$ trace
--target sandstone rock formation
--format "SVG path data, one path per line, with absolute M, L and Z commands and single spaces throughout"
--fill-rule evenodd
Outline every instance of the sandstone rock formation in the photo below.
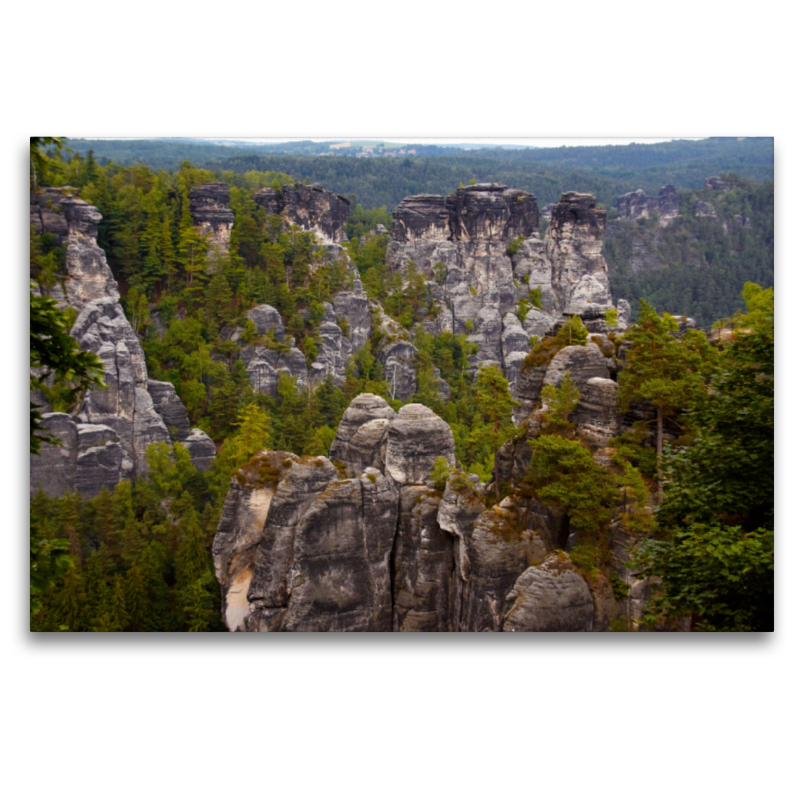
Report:
M 350 202 L 347 198 L 334 194 L 318 185 L 288 184 L 277 190 L 265 188 L 256 193 L 254 197 L 256 203 L 264 208 L 267 214 L 278 214 L 284 217 L 288 224 L 297 225 L 304 230 L 314 232 L 324 244 L 337 245 L 344 240 L 344 227 L 349 211 Z
M 566 315 L 577 314 L 599 331 L 606 330 L 602 314 L 612 306 L 605 263 L 601 251 L 606 216 L 591 196 L 568 192 L 551 209 L 551 222 L 544 240 L 538 234 L 539 213 L 534 195 L 499 184 L 480 184 L 460 188 L 450 196 L 422 195 L 408 197 L 396 208 L 387 257 L 393 270 L 406 274 L 413 267 L 427 278 L 427 289 L 441 311 L 423 323 L 429 332 L 466 333 L 479 350 L 471 360 L 473 369 L 486 362 L 498 363 L 513 386 L 517 384 L 522 360 L 530 350 L 530 337 L 550 333 Z M 528 302 L 533 289 L 541 296 L 541 309 Z M 516 312 L 524 301 L 527 305 L 522 323 Z
M 224 257 L 228 251 L 232 226 L 234 222 L 234 214 L 229 205 L 230 199 L 230 190 L 226 183 L 210 183 L 194 187 L 190 191 L 190 211 L 193 222 L 207 238 L 211 264 L 213 265 L 217 258 Z
M 660 218 L 662 225 L 678 216 L 678 198 L 676 189 L 672 184 L 662 187 L 657 197 L 647 196 L 642 189 L 628 193 L 617 198 L 617 207 L 620 218 L 631 220 L 650 217 L 656 211 Z
M 539 566 L 530 567 L 517 579 L 507 601 L 510 606 L 503 623 L 503 631 L 529 631 L 533 632 L 556 631 L 568 632 L 591 631 L 593 627 L 595 611 L 592 595 L 586 583 L 574 567 L 565 553 L 557 552 L 550 556 Z
M 730 191 L 733 187 L 731 183 L 717 176 L 713 176 L 704 179 L 704 191 L 713 191 L 726 192 Z
M 39 233 L 53 233 L 66 249 L 66 275 L 52 288 L 38 287 L 38 291 L 49 294 L 63 307 L 70 306 L 78 312 L 71 333 L 82 349 L 95 353 L 104 365 L 106 388 L 87 391 L 80 405 L 69 414 L 45 414 L 46 424 L 62 441 L 61 448 L 43 443 L 40 456 L 31 456 L 31 494 L 41 488 L 53 497 L 75 488 L 88 497 L 95 496 L 104 485 L 110 487 L 125 479 L 133 479 L 147 470 L 146 449 L 153 442 L 184 442 L 190 435 L 188 415 L 171 384 L 148 380 L 143 349 L 119 302 L 119 291 L 103 252 L 96 243 L 97 227 L 102 218 L 95 207 L 73 196 L 70 190 L 49 189 L 45 192 L 31 195 L 31 223 Z M 57 477 L 46 465 L 55 463 L 65 466 Z M 207 467 L 211 452 L 206 446 L 200 462 Z
M 396 414 L 379 396 L 364 394 L 356 398 L 345 413 L 331 449 L 331 458 L 300 458 L 288 453 L 265 451 L 256 456 L 233 477 L 213 547 L 216 573 L 223 591 L 223 616 L 230 631 L 468 631 L 605 629 L 609 616 L 608 587 L 600 582 L 593 595 L 565 553 L 549 554 L 565 545 L 569 533 L 563 513 L 546 508 L 534 501 L 507 500 L 487 510 L 483 486 L 473 477 L 454 470 L 441 493 L 428 480 L 436 457 L 454 463 L 452 435 L 446 423 L 424 406 L 411 403 Z

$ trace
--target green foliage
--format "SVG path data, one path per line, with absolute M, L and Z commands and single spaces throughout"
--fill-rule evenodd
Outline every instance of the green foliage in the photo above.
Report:
M 525 236 L 518 236 L 510 242 L 506 250 L 506 255 L 513 257 L 518 251 L 522 244 L 525 240 Z
M 81 350 L 75 340 L 68 332 L 71 327 L 67 315 L 59 309 L 55 301 L 48 297 L 36 296 L 30 291 L 30 389 L 43 391 L 47 395 L 52 389 L 48 385 L 48 378 L 61 389 L 60 397 L 69 404 L 75 403 L 81 394 L 92 387 L 104 388 L 105 384 L 103 378 L 103 364 L 94 353 Z M 55 437 L 42 433 L 41 414 L 34 403 L 30 403 L 30 454 L 38 454 L 41 441 L 60 444 Z
M 717 319 L 731 316 L 740 304 L 739 289 L 747 281 L 754 281 L 761 285 L 773 285 L 774 278 L 774 185 L 770 175 L 762 184 L 736 179 L 733 190 L 725 193 L 697 191 L 686 185 L 679 193 L 679 216 L 664 227 L 657 225 L 640 227 L 634 222 L 621 221 L 608 225 L 603 250 L 609 266 L 609 279 L 614 297 L 645 298 L 651 305 L 694 318 L 701 327 L 708 327 Z M 717 218 L 694 217 L 694 204 L 698 199 L 710 203 L 716 208 Z M 638 312 L 637 303 L 632 303 L 634 314 Z
M 681 339 L 673 335 L 679 326 L 669 314 L 660 317 L 646 301 L 641 300 L 639 321 L 625 332 L 624 368 L 619 377 L 619 403 L 622 411 L 627 411 L 632 401 L 643 401 L 651 404 L 656 410 L 657 434 L 657 456 L 660 464 L 663 445 L 664 418 L 678 413 L 703 397 L 707 390 L 707 383 L 716 368 L 717 354 L 700 331 L 688 330 Z
M 394 208 L 407 196 L 417 194 L 446 195 L 468 175 L 479 182 L 497 182 L 535 193 L 540 207 L 558 201 L 562 193 L 577 188 L 595 195 L 599 204 L 613 210 L 617 197 L 638 187 L 654 196 L 666 182 L 684 191 L 703 184 L 703 178 L 735 169 L 740 175 L 762 181 L 773 178 L 774 146 L 772 138 L 719 137 L 701 140 L 615 146 L 585 146 L 515 150 L 486 148 L 465 150 L 426 144 L 414 144 L 415 158 L 369 158 L 339 157 L 315 157 L 322 147 L 317 143 L 299 142 L 263 145 L 251 143 L 237 150 L 209 143 L 135 140 L 67 140 L 70 147 L 93 148 L 95 153 L 123 164 L 145 163 L 157 169 L 176 170 L 186 157 L 216 170 L 219 177 L 229 183 L 232 175 L 242 181 L 249 173 L 302 175 L 368 207 Z
M 604 317 L 606 324 L 609 328 L 613 328 L 617 326 L 618 320 L 618 312 L 616 308 L 613 307 L 608 309 L 604 313 Z
M 536 308 L 541 310 L 543 302 L 542 289 L 541 285 L 530 289 L 528 296 L 528 300 L 532 306 Z
M 707 392 L 696 396 L 688 415 L 696 432 L 690 444 L 667 454 L 665 466 L 668 480 L 657 518 L 662 541 L 648 541 L 635 561 L 644 574 L 662 578 L 661 589 L 654 601 L 652 614 L 670 617 L 691 614 L 697 627 L 710 630 L 773 630 L 774 422 L 774 299 L 772 291 L 749 285 L 744 293 L 750 316 L 747 329 L 741 329 L 719 357 L 719 367 Z
M 645 621 L 654 624 L 662 617 L 693 616 L 696 629 L 711 631 L 772 631 L 774 627 L 774 532 L 761 528 L 744 532 L 740 526 L 708 525 L 697 524 L 677 533 L 670 541 L 648 540 L 639 551 L 634 566 L 644 574 L 660 576 L 661 590 L 650 606 Z
M 541 396 L 544 412 L 542 416 L 544 422 L 543 431 L 547 433 L 565 433 L 573 428 L 572 424 L 568 419 L 577 407 L 580 398 L 580 394 L 571 377 L 568 369 L 558 387 L 547 384 L 543 387 Z
M 498 450 L 503 443 L 516 434 L 517 430 L 512 421 L 512 409 L 520 404 L 512 398 L 508 387 L 508 383 L 498 366 L 491 364 L 480 368 L 476 380 L 477 389 L 475 398 L 481 422 L 473 429 L 472 438 L 475 442 L 488 445 L 491 449 L 494 462 L 496 464 Z M 495 468 L 495 486 L 498 503 L 500 489 Z
M 582 443 L 556 435 L 543 435 L 531 441 L 532 456 L 526 479 L 535 494 L 542 502 L 555 505 L 565 510 L 569 516 L 570 524 L 580 533 L 599 535 L 606 531 L 618 502 L 618 494 L 612 478 L 607 471 L 594 462 L 591 451 Z
M 430 477 L 434 484 L 434 488 L 438 491 L 444 491 L 448 479 L 453 471 L 445 456 L 440 456 L 435 460 L 433 469 L 431 473 Z

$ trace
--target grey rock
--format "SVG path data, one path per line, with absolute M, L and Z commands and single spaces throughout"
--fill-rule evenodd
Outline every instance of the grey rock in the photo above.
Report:
M 640 189 L 617 198 L 617 205 L 619 216 L 624 219 L 632 220 L 640 218 L 646 218 L 657 212 L 663 223 L 677 216 L 679 208 L 677 192 L 673 184 L 662 187 L 657 197 L 648 196 Z
M 267 515 L 278 485 L 298 459 L 292 454 L 280 451 L 265 451 L 255 457 L 233 477 L 223 507 L 212 549 L 216 576 L 222 588 L 222 616 L 229 630 L 244 630 L 245 623 L 252 611 L 247 597 L 252 579 L 257 548 L 262 539 Z
M 230 190 L 226 183 L 210 183 L 193 187 L 190 191 L 190 211 L 193 222 L 207 238 L 212 265 L 216 258 L 223 257 L 228 253 L 231 232 L 234 221 L 234 213 L 229 206 L 230 198 Z
M 77 456 L 75 480 L 75 489 L 87 498 L 96 497 L 104 486 L 110 490 L 120 482 L 125 454 L 119 443 L 109 443 L 103 446 L 91 447 L 81 450 Z
M 622 417 L 618 411 L 617 404 L 618 385 L 612 380 L 600 377 L 592 377 L 587 380 L 576 411 L 576 420 L 578 428 L 590 443 L 599 446 L 604 446 L 621 431 Z
M 388 423 L 396 417 L 396 412 L 388 405 L 384 399 L 374 394 L 362 393 L 352 400 L 339 423 L 336 436 L 329 450 L 329 457 L 348 466 L 355 475 L 359 475 L 367 466 L 379 467 L 385 459 L 385 440 L 388 433 Z
M 601 253 L 606 221 L 606 212 L 596 206 L 595 198 L 590 195 L 567 191 L 554 206 L 552 219 L 545 238 L 545 251 L 552 265 L 552 287 L 559 307 L 569 314 L 599 316 L 612 305 L 609 292 L 606 263 Z
M 541 549 L 541 539 L 530 529 L 520 531 L 516 514 L 507 508 L 495 506 L 482 513 L 465 539 L 465 559 L 468 564 L 469 576 L 464 587 L 459 613 L 458 626 L 460 630 L 479 631 L 500 631 L 502 627 L 507 595 L 522 572 L 538 559 Z
M 281 610 L 284 615 L 289 600 L 290 586 L 288 582 L 292 561 L 295 530 L 305 513 L 318 496 L 339 475 L 328 459 L 320 458 L 294 459 L 280 482 L 271 500 L 260 545 L 257 549 L 248 596 L 249 602 L 256 602 L 260 609 L 257 618 L 259 626 L 272 618 L 271 610 Z
M 146 447 L 153 442 L 170 442 L 169 425 L 177 442 L 189 434 L 188 416 L 171 384 L 148 380 L 143 349 L 120 304 L 117 284 L 96 241 L 98 225 L 103 217 L 95 207 L 73 196 L 74 191 L 64 187 L 31 196 L 31 220 L 39 232 L 53 233 L 66 249 L 66 274 L 58 289 L 50 292 L 62 306 L 71 306 L 79 312 L 71 332 L 82 349 L 95 353 L 103 364 L 106 389 L 87 391 L 80 408 L 73 414 L 80 423 L 53 422 L 69 433 L 70 443 L 60 455 L 48 450 L 44 457 L 31 457 L 32 488 L 44 482 L 60 492 L 76 489 L 86 496 L 95 496 L 102 486 L 111 486 L 124 479 L 131 479 L 146 471 Z M 60 475 L 43 478 L 40 465 L 53 459 L 61 461 Z
M 536 308 L 531 308 L 527 313 L 524 323 L 524 329 L 529 337 L 536 336 L 542 338 L 550 333 L 553 329 L 556 323 L 556 318 L 547 314 L 541 310 Z
M 49 497 L 58 497 L 74 489 L 78 444 L 78 435 L 76 422 L 67 414 L 54 412 L 42 414 L 42 426 L 47 433 L 58 438 L 62 443 L 58 446 L 41 442 L 39 455 L 30 455 L 30 496 L 34 496 L 40 488 Z
M 360 478 L 333 482 L 315 498 L 297 525 L 294 536 L 291 567 L 288 578 L 290 595 L 282 629 L 289 631 L 388 631 L 392 629 L 392 594 L 389 562 L 397 524 L 398 508 L 398 491 L 393 482 L 369 468 Z
M 354 292 L 343 292 L 336 293 L 332 300 L 336 316 L 347 320 L 350 329 L 349 337 L 354 353 L 363 347 L 369 339 L 372 332 L 372 322 L 369 302 L 365 295 Z
M 197 428 L 192 428 L 190 435 L 182 442 L 189 452 L 193 464 L 200 472 L 206 472 L 212 465 L 216 456 L 216 448 L 213 441 L 205 432 Z
M 567 371 L 569 371 L 571 379 L 582 396 L 586 393 L 588 382 L 591 378 L 610 378 L 607 361 L 599 347 L 593 341 L 582 346 L 578 345 L 565 347 L 554 356 L 544 376 L 543 383 L 559 387 Z
M 506 601 L 509 607 L 503 623 L 503 631 L 548 631 L 571 632 L 592 630 L 594 622 L 594 606 L 590 590 L 565 553 L 557 552 L 547 558 L 541 565 L 528 568 L 520 575 Z
M 386 448 L 386 472 L 399 485 L 423 484 L 428 480 L 437 457 L 444 456 L 450 465 L 455 465 L 455 446 L 452 432 L 448 424 L 427 407 L 417 403 L 413 403 L 402 407 L 389 426 Z
M 152 399 L 155 410 L 161 416 L 173 442 L 185 440 L 189 435 L 191 426 L 187 412 L 172 383 L 147 379 L 147 389 Z
M 343 240 L 345 223 L 348 215 L 350 202 L 347 198 L 334 194 L 318 185 L 289 184 L 284 186 L 278 191 L 267 188 L 256 193 L 254 197 L 255 202 L 263 207 L 267 214 L 279 214 L 291 225 L 297 225 L 304 230 L 314 232 L 324 244 L 337 244 Z
M 275 338 L 279 341 L 283 341 L 285 334 L 284 326 L 279 312 L 274 308 L 266 304 L 262 304 L 251 309 L 247 312 L 246 317 L 253 321 L 260 336 L 269 332 L 274 332 Z
M 454 537 L 440 528 L 437 520 L 441 494 L 422 486 L 405 486 L 401 491 L 399 524 L 393 554 L 394 577 L 393 598 L 393 631 L 447 631 L 452 629 L 453 616 L 452 605 L 454 598 L 456 579 L 453 572 L 454 558 Z

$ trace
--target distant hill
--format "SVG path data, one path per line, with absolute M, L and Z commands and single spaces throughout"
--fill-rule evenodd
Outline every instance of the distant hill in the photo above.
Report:
M 185 159 L 216 172 L 279 171 L 310 181 L 356 200 L 365 207 L 394 207 L 406 196 L 422 193 L 447 194 L 462 182 L 500 182 L 535 193 L 540 206 L 557 201 L 563 191 L 575 190 L 593 193 L 614 218 L 617 196 L 640 188 L 651 194 L 669 182 L 684 191 L 701 190 L 704 178 L 727 171 L 760 182 L 774 178 L 774 143 L 772 138 L 725 138 L 646 144 L 533 148 L 494 147 L 466 150 L 475 145 L 402 145 L 403 150 L 417 149 L 415 154 L 358 159 L 340 154 L 348 149 L 331 150 L 326 143 L 303 142 L 256 144 L 219 144 L 187 139 L 122 140 L 70 140 L 69 145 L 83 154 L 91 148 L 101 164 L 109 160 L 125 165 L 141 163 L 156 169 L 175 171 Z M 313 155 L 324 147 L 334 155 Z

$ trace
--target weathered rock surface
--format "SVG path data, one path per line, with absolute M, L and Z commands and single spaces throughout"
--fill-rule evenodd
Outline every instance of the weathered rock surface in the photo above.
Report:
M 730 191 L 733 187 L 731 183 L 717 176 L 709 177 L 704 180 L 704 191 L 713 191 L 726 192 Z
M 277 451 L 266 451 L 256 456 L 231 479 L 230 488 L 225 500 L 212 550 L 217 578 L 223 588 L 222 603 L 222 614 L 229 631 L 244 630 L 244 625 L 250 614 L 248 592 L 252 580 L 257 548 L 262 539 L 268 511 L 278 485 L 298 459 L 293 454 Z
M 32 493 L 42 482 L 37 459 L 65 459 L 64 474 L 54 481 L 42 476 L 45 482 L 59 489 L 75 489 L 88 496 L 95 496 L 102 486 L 112 486 L 124 479 L 133 479 L 147 470 L 145 451 L 150 443 L 181 441 L 189 435 L 189 419 L 171 384 L 148 380 L 143 349 L 120 304 L 118 289 L 103 252 L 96 243 L 97 227 L 102 217 L 95 207 L 58 189 L 51 189 L 42 194 L 31 195 L 31 222 L 39 232 L 54 233 L 66 250 L 66 276 L 53 290 L 38 288 L 54 297 L 62 307 L 70 306 L 78 311 L 71 333 L 82 349 L 95 353 L 104 365 L 106 389 L 87 391 L 80 406 L 71 415 L 77 428 L 88 425 L 80 442 L 68 435 L 60 457 L 48 450 L 46 455 L 31 457 Z M 98 426 L 107 427 L 114 436 L 101 446 L 87 444 L 90 429 L 96 432 Z M 60 416 L 55 424 L 65 431 L 69 426 Z
M 406 275 L 412 266 L 427 278 L 427 290 L 440 310 L 423 322 L 429 333 L 467 333 L 470 341 L 478 346 L 478 353 L 470 359 L 473 370 L 486 361 L 498 363 L 513 386 L 518 382 L 521 363 L 530 349 L 530 337 L 550 333 L 565 315 L 580 315 L 593 332 L 605 332 L 604 312 L 612 306 L 605 261 L 601 252 L 607 214 L 596 206 L 593 196 L 568 192 L 552 207 L 551 220 L 544 241 L 538 237 L 539 214 L 534 195 L 497 184 L 479 184 L 458 189 L 451 196 L 420 195 L 408 197 L 396 208 L 387 257 L 392 269 Z M 669 214 L 675 187 L 664 187 L 658 201 Z M 515 304 L 529 303 L 523 323 L 516 319 Z M 538 293 L 540 308 L 530 308 L 533 289 Z
M 235 502 L 246 503 L 248 511 L 254 504 L 233 487 L 213 550 L 219 555 L 218 577 L 224 588 L 233 586 L 230 566 L 243 548 L 252 554 L 237 568 L 242 574 L 237 594 L 247 593 L 247 608 L 234 616 L 238 626 L 248 630 L 390 630 L 392 605 L 389 560 L 397 522 L 398 492 L 392 481 L 370 468 L 359 478 L 340 480 L 334 466 L 326 458 L 300 459 L 290 455 L 266 453 L 260 459 L 285 457 L 281 463 L 289 469 L 284 474 L 271 465 L 267 470 L 271 483 L 280 482 L 257 502 L 258 514 L 247 523 L 246 515 L 237 514 Z
M 334 194 L 318 185 L 289 184 L 282 187 L 279 191 L 269 188 L 262 189 L 254 195 L 255 202 L 263 207 L 267 214 L 281 214 L 289 224 L 299 226 L 305 230 L 314 232 L 325 244 L 339 244 L 344 238 L 344 227 L 349 211 L 350 202 L 347 198 Z
M 30 491 L 32 496 L 41 488 L 48 496 L 59 497 L 69 491 L 78 491 L 87 498 L 96 497 L 103 487 L 111 489 L 121 480 L 131 477 L 132 465 L 119 443 L 119 435 L 107 425 L 77 423 L 70 415 L 62 413 L 43 413 L 43 427 L 61 441 L 60 446 L 43 443 L 40 447 L 40 454 L 30 458 Z
M 252 320 L 259 335 L 266 334 L 272 332 L 278 341 L 283 341 L 285 336 L 285 329 L 279 312 L 274 308 L 266 304 L 261 304 L 249 310 L 246 315 L 248 319 Z
M 386 448 L 386 473 L 399 485 L 423 484 L 428 480 L 433 468 L 435 460 L 439 457 L 443 457 L 453 466 L 455 462 L 455 446 L 452 432 L 448 424 L 424 405 L 414 403 L 402 407 L 389 426 Z
M 552 265 L 552 286 L 558 307 L 566 314 L 590 318 L 602 316 L 605 310 L 612 306 L 607 275 L 607 265 L 601 253 L 606 220 L 606 211 L 598 208 L 593 196 L 575 192 L 564 193 L 560 201 L 554 205 L 552 218 L 545 239 L 545 252 Z
M 458 624 L 458 629 L 465 631 L 500 631 L 502 627 L 507 595 L 522 572 L 533 563 L 538 562 L 541 551 L 541 541 L 534 531 L 528 529 L 520 531 L 518 522 L 513 511 L 498 505 L 481 513 L 464 540 L 465 550 L 464 558 L 468 569 L 468 577 L 461 591 Z
M 192 428 L 189 436 L 183 441 L 183 445 L 188 449 L 193 464 L 199 471 L 204 472 L 208 470 L 213 464 L 216 454 L 216 447 L 210 437 L 203 430 L 196 428 Z
M 617 409 L 618 384 L 612 380 L 601 377 L 591 377 L 586 382 L 576 410 L 576 421 L 578 428 L 589 442 L 598 446 L 604 446 L 621 431 L 622 418 Z
M 207 238 L 212 265 L 216 258 L 225 256 L 228 252 L 231 232 L 234 221 L 234 213 L 229 206 L 230 198 L 230 191 L 228 185 L 223 183 L 211 183 L 193 187 L 190 191 L 190 211 L 193 222 Z
M 396 415 L 384 400 L 373 395 L 359 395 L 346 412 L 330 454 L 347 465 L 347 478 L 326 458 L 299 458 L 288 453 L 261 452 L 233 478 L 213 547 L 217 577 L 223 589 L 223 614 L 229 630 L 266 631 L 394 631 L 604 630 L 619 611 L 608 580 L 600 577 L 589 588 L 563 553 L 552 556 L 553 549 L 566 547 L 570 530 L 565 512 L 542 505 L 536 498 L 507 498 L 487 511 L 483 487 L 475 477 L 452 471 L 441 494 L 428 479 L 436 457 L 443 456 L 453 463 L 453 445 L 448 426 L 425 406 L 407 405 Z
M 673 184 L 662 187 L 657 197 L 647 196 L 642 189 L 617 197 L 617 207 L 620 218 L 631 220 L 641 218 L 646 218 L 657 212 L 661 220 L 662 224 L 676 217 L 679 209 L 677 192 Z
M 190 436 L 191 428 L 187 412 L 171 383 L 147 379 L 147 389 L 152 399 L 155 410 L 162 419 L 168 430 L 172 442 L 183 442 Z
M 455 584 L 453 548 L 455 538 L 439 527 L 438 518 L 441 495 L 423 486 L 406 486 L 401 489 L 399 521 L 393 554 L 394 577 L 393 631 L 451 631 L 453 595 Z
M 589 380 L 596 377 L 610 379 L 608 360 L 595 342 L 590 342 L 585 345 L 574 345 L 560 349 L 548 364 L 532 365 L 527 368 L 523 367 L 516 385 L 516 395 L 520 404 L 514 411 L 514 418 L 518 423 L 530 416 L 540 399 L 542 388 L 546 383 L 558 387 L 568 370 L 572 380 L 579 392 L 584 395 Z
M 338 427 L 336 436 L 329 450 L 331 460 L 343 463 L 347 466 L 350 474 L 359 475 L 368 465 L 380 469 L 385 462 L 386 441 L 389 424 L 397 415 L 384 399 L 374 394 L 362 393 L 355 398 L 345 412 Z
M 511 605 L 503 623 L 503 631 L 529 631 L 533 632 L 560 631 L 569 632 L 592 631 L 594 622 L 594 606 L 590 590 L 565 553 L 557 552 L 550 556 L 539 566 L 530 567 L 517 579 L 507 601 Z

